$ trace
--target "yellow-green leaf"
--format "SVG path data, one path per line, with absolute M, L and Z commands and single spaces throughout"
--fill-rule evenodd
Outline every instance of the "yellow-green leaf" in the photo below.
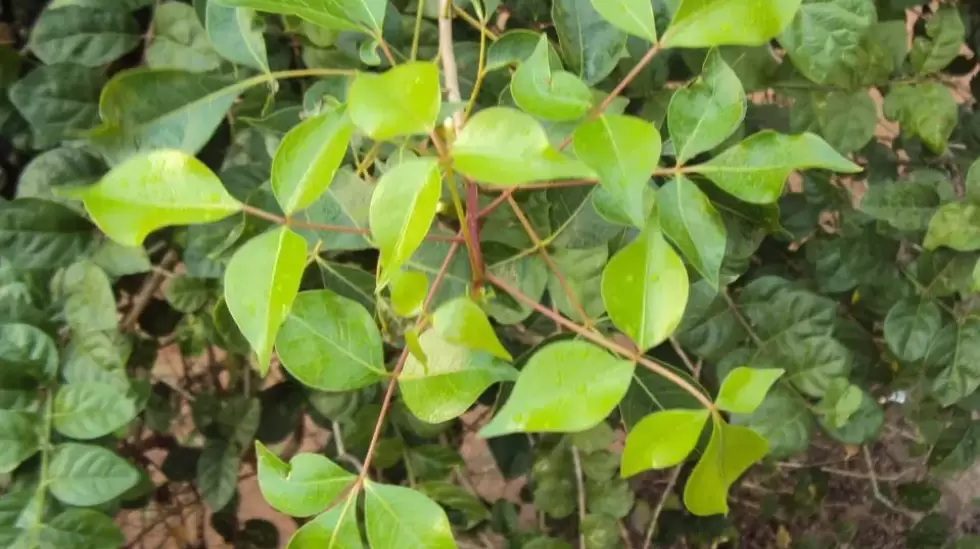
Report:
M 409 318 L 415 317 L 421 312 L 428 290 L 428 277 L 423 273 L 416 271 L 399 270 L 391 274 L 389 288 L 392 307 L 396 314 L 402 317 Z
M 446 341 L 467 347 L 474 350 L 487 352 L 494 356 L 509 361 L 513 360 L 512 356 L 503 346 L 495 334 L 486 314 L 474 301 L 467 297 L 460 297 L 440 306 L 433 315 L 433 329 Z
M 661 40 L 662 46 L 670 48 L 702 48 L 726 45 L 762 45 L 778 35 L 790 23 L 801 4 L 801 0 L 782 0 L 763 2 L 756 0 L 681 0 L 670 25 Z
M 664 234 L 680 251 L 692 266 L 714 287 L 718 288 L 721 265 L 724 259 L 727 243 L 727 229 L 721 216 L 706 194 L 699 189 L 697 185 L 682 175 L 678 175 L 657 191 L 655 205 L 660 227 Z
M 442 508 L 428 497 L 421 493 L 406 487 L 386 485 L 365 481 L 365 529 L 369 545 L 373 549 L 457 549 L 448 518 Z
M 645 417 L 634 426 L 628 434 L 622 456 L 621 467 L 621 475 L 625 478 L 649 469 L 663 469 L 679 464 L 689 455 L 696 445 L 704 425 L 709 416 L 709 410 L 684 410 L 676 409 L 656 412 Z
M 561 70 L 553 71 L 549 60 L 551 48 L 547 36 L 542 34 L 532 55 L 520 63 L 511 80 L 511 91 L 515 104 L 524 111 L 546 120 L 559 121 L 575 120 L 585 115 L 591 107 L 592 95 L 587 85 L 574 74 Z
M 707 516 L 717 514 L 728 514 L 727 498 L 729 488 L 752 464 L 765 456 L 768 450 L 768 445 L 765 439 L 755 432 L 745 427 L 729 425 L 723 421 L 719 421 L 714 424 L 709 442 L 701 458 L 692 471 L 685 486 L 683 498 L 685 505 L 692 514 L 699 516 Z
M 726 411 L 741 414 L 751 414 L 763 402 L 770 387 L 782 376 L 785 371 L 779 368 L 754 368 L 739 366 L 730 371 L 723 381 L 716 399 L 716 405 Z
M 308 522 L 298 529 L 289 540 L 285 549 L 364 549 L 357 523 L 356 510 L 356 497 L 349 496 L 346 500 Z
M 232 6 L 251 8 L 266 12 L 295 15 L 312 23 L 332 29 L 358 31 L 373 35 L 380 35 L 384 22 L 387 5 L 387 0 L 222 0 L 216 0 L 221 4 Z
M 609 23 L 628 33 L 653 42 L 657 42 L 657 33 L 652 2 L 648 0 L 591 0 L 593 8 Z
M 382 74 L 359 72 L 353 81 L 348 92 L 348 108 L 350 117 L 356 126 L 371 138 L 380 141 L 388 140 L 401 136 L 428 134 L 435 126 L 441 106 L 441 92 L 438 66 L 429 62 L 412 62 L 397 66 Z

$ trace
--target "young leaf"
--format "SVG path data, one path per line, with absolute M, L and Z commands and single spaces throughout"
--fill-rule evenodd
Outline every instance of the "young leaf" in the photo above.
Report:
M 944 246 L 961 252 L 972 251 L 980 249 L 980 205 L 962 202 L 954 202 L 941 206 L 930 220 L 923 245 L 926 249 L 931 250 Z
M 346 501 L 321 514 L 298 529 L 289 540 L 285 549 L 364 549 L 357 523 L 355 497 L 349 497 Z
M 406 161 L 389 170 L 379 180 L 370 204 L 370 225 L 375 244 L 380 252 L 380 271 L 376 287 L 381 288 L 387 285 L 392 275 L 412 256 L 422 243 L 435 217 L 441 190 L 441 174 L 438 162 L 435 158 L 421 158 Z
M 37 431 L 38 418 L 34 414 L 23 411 L 15 411 L 0 409 L 0 473 L 8 474 L 15 470 L 21 463 L 33 455 L 39 448 L 39 441 Z
M 428 279 L 425 274 L 415 271 L 400 270 L 392 274 L 389 288 L 392 307 L 396 314 L 402 317 L 411 318 L 420 314 L 428 291 Z
M 637 239 L 616 253 L 605 267 L 602 278 L 602 297 L 611 320 L 616 327 L 632 339 L 641 351 L 646 351 L 667 339 L 680 324 L 687 302 L 689 287 L 687 271 L 681 259 L 665 240 L 654 216 Z
M 944 152 L 948 141 L 957 123 L 958 117 L 957 105 L 951 91 L 945 86 L 937 82 L 928 81 L 917 84 L 901 84 L 891 87 L 882 105 L 884 115 L 890 120 L 897 121 L 905 134 L 919 137 L 929 149 L 938 154 Z
M 785 372 L 781 369 L 754 368 L 739 366 L 730 371 L 723 381 L 715 402 L 719 408 L 729 412 L 743 414 L 750 414 L 763 402 L 769 389 Z
M 765 204 L 775 202 L 781 194 L 785 180 L 793 170 L 818 168 L 847 173 L 858 173 L 861 167 L 843 157 L 819 137 L 811 133 L 795 135 L 783 135 L 770 130 L 764 130 L 751 136 L 705 163 L 690 167 L 691 171 L 702 174 L 707 177 L 723 190 L 741 200 L 755 204 Z
M 766 455 L 768 447 L 765 439 L 748 428 L 727 424 L 723 421 L 718 421 L 713 425 L 711 437 L 705 450 L 686 483 L 683 497 L 685 506 L 693 514 L 699 516 L 708 516 L 716 514 L 728 514 L 727 498 L 731 484 L 754 463 Z
M 381 35 L 387 4 L 386 0 L 326 0 L 314 2 L 307 0 L 217 0 L 223 5 L 244 7 L 266 12 L 294 15 L 318 25 L 332 29 L 358 31 L 373 35 Z
M 591 105 L 592 94 L 586 85 L 577 76 L 562 70 L 552 71 L 549 58 L 550 44 L 546 34 L 542 34 L 532 55 L 522 61 L 512 77 L 511 91 L 515 104 L 524 111 L 546 120 L 561 121 L 568 121 L 580 118 L 587 113 Z
M 453 167 L 461 173 L 486 184 L 502 186 L 512 186 L 544 180 L 595 177 L 595 173 L 586 165 L 562 154 L 551 146 L 544 128 L 530 115 L 505 107 L 492 107 L 481 111 L 471 118 L 457 138 L 452 147 Z
M 425 62 L 410 62 L 395 67 L 382 74 L 358 72 L 348 91 L 348 109 L 351 120 L 357 127 L 374 140 L 385 141 L 396 137 L 429 133 L 435 126 L 441 106 L 441 97 L 438 66 L 433 63 Z
M 649 414 L 631 428 L 626 440 L 621 462 L 621 476 L 625 478 L 649 469 L 664 469 L 681 463 L 696 446 L 704 425 L 710 415 L 708 409 L 700 410 L 666 410 Z
M 373 549 L 456 549 L 449 521 L 441 507 L 426 496 L 412 489 L 399 486 L 380 484 L 365 480 L 365 528 L 369 545 Z
M 788 25 L 799 8 L 801 0 L 787 0 L 760 5 L 754 0 L 681 0 L 675 11 L 670 25 L 661 39 L 661 46 L 671 48 L 703 48 L 726 45 L 762 45 L 778 35 Z
M 61 190 L 60 195 L 81 199 L 93 220 L 109 237 L 124 245 L 140 246 L 147 235 L 153 231 L 169 225 L 187 225 L 217 221 L 241 210 L 242 205 L 227 192 L 218 178 L 201 162 L 192 156 L 176 150 L 162 150 L 131 158 L 113 169 L 95 185 Z
M 464 346 L 477 351 L 483 351 L 504 360 L 510 361 L 514 359 L 500 342 L 491 325 L 488 318 L 479 305 L 467 297 L 460 297 L 440 306 L 433 315 L 433 328 L 445 341 Z
M 627 35 L 619 29 L 608 23 L 594 8 L 591 0 L 555 0 L 552 4 L 551 14 L 558 37 L 561 54 L 570 70 L 579 76 L 588 85 L 595 85 L 607 77 L 616 67 L 621 57 L 626 55 L 626 47 Z
M 50 464 L 48 468 L 48 487 L 53 495 L 64 503 L 75 506 L 89 506 L 102 504 L 119 496 L 139 482 L 140 473 L 124 459 L 108 449 L 97 446 L 73 443 L 61 443 L 53 449 Z
M 205 25 L 208 38 L 216 51 L 223 57 L 235 63 L 264 72 L 269 72 L 269 65 L 265 42 L 262 32 L 254 27 L 255 12 L 247 8 L 236 8 L 223 5 L 214 0 L 206 0 Z
M 177 69 L 193 72 L 206 72 L 216 70 L 221 66 L 222 58 L 215 50 L 195 9 L 189 4 L 173 1 L 160 3 L 154 10 L 151 25 L 153 31 L 144 53 L 147 66 L 157 69 Z
M 654 126 L 639 118 L 621 115 L 603 115 L 593 121 L 580 125 L 573 134 L 573 145 L 576 156 L 598 173 L 600 183 L 619 209 L 623 211 L 634 225 L 642 228 L 646 223 L 647 213 L 644 195 L 653 171 L 658 165 L 661 149 L 661 136 Z
M 305 386 L 325 391 L 345 391 L 360 388 L 377 382 L 385 376 L 382 340 L 372 315 L 361 304 L 326 290 L 305 291 L 298 295 L 276 338 L 276 348 L 282 365 Z
M 122 389 L 115 384 L 99 382 L 70 383 L 60 387 L 55 397 L 53 409 L 53 425 L 60 433 L 76 439 L 87 440 L 106 435 L 125 425 L 137 415 L 138 411 L 135 401 Z
M 925 25 L 925 30 L 928 37 L 915 36 L 909 56 L 909 61 L 917 74 L 930 74 L 940 71 L 952 62 L 959 54 L 963 45 L 965 28 L 958 10 L 953 6 L 941 6 L 928 20 Z
M 257 354 L 259 371 L 263 376 L 267 372 L 276 335 L 290 310 L 297 294 L 306 262 L 306 243 L 301 237 L 284 226 L 266 232 L 248 241 L 235 252 L 226 268 L 224 295 L 229 310 L 236 323 Z
M 321 512 L 329 506 L 343 491 L 349 487 L 356 477 L 322 455 L 311 453 L 300 453 L 293 457 L 288 464 L 281 460 L 260 442 L 256 441 L 255 445 L 258 464 L 258 483 L 263 496 L 270 505 L 279 511 L 295 517 L 309 517 Z
M 281 141 L 273 159 L 271 175 L 271 184 L 277 200 L 287 216 L 308 207 L 318 199 L 332 182 L 337 171 L 344 158 L 354 128 L 343 109 L 333 109 L 305 120 L 291 129 Z
M 707 55 L 700 75 L 688 86 L 680 89 L 672 96 L 668 109 L 668 124 L 678 164 L 682 164 L 698 154 L 713 148 L 721 143 L 738 128 L 744 118 L 746 110 L 746 97 L 741 82 L 736 74 L 726 63 L 717 49 L 712 49 Z
M 657 43 L 657 33 L 652 2 L 645 0 L 591 0 L 593 8 L 608 22 L 629 34 L 643 38 L 652 43 Z
M 45 9 L 34 24 L 28 44 L 31 52 L 48 65 L 65 62 L 91 67 L 100 67 L 117 59 L 137 46 L 141 40 L 140 26 L 131 15 L 122 11 L 101 9 L 76 5 L 68 5 L 52 9 Z
M 635 366 L 631 361 L 617 358 L 597 346 L 583 341 L 562 341 L 549 344 L 537 350 L 524 367 L 507 402 L 491 421 L 480 432 L 481 437 L 488 438 L 515 432 L 577 432 L 591 428 L 607 417 L 624 396 L 629 386 Z
M 440 423 L 457 417 L 467 410 L 482 393 L 493 383 L 516 380 L 518 373 L 513 367 L 487 353 L 449 342 L 439 336 L 433 329 L 419 336 L 419 344 L 426 360 L 421 360 L 415 352 L 409 356 L 399 379 L 399 385 L 405 405 L 416 417 L 428 423 Z
M 18 269 L 30 270 L 39 269 L 54 269 L 70 265 L 92 250 L 96 235 L 90 222 L 73 210 L 60 204 L 32 198 L 24 198 L 11 201 L 0 202 L 0 256 L 16 265 Z
M 888 348 L 901 360 L 911 362 L 918 361 L 924 357 L 943 324 L 942 312 L 936 302 L 930 299 L 917 299 L 913 298 L 900 301 L 892 306 L 884 320 L 883 333 Z
M 716 289 L 719 285 L 720 269 L 725 256 L 727 241 L 727 231 L 723 219 L 707 196 L 692 182 L 682 175 L 678 175 L 657 191 L 656 213 L 662 233 L 680 250 L 694 268 Z

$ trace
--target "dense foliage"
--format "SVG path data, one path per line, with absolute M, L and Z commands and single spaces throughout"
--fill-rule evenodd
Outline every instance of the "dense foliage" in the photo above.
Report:
M 899 547 L 974 547 L 936 507 L 938 482 L 974 465 L 980 448 L 980 130 L 970 91 L 980 45 L 980 8 L 972 2 L 897 0 L 274 0 L 55 0 L 48 5 L 2 3 L 8 44 L 0 46 L 0 141 L 5 196 L 0 215 L 0 546 L 103 549 L 138 543 L 154 529 L 124 533 L 112 519 L 129 509 L 159 510 L 188 485 L 195 504 L 212 510 L 210 528 L 236 547 L 440 549 L 498 542 L 514 548 L 713 546 L 752 535 L 729 515 L 743 476 L 767 479 L 752 513 L 781 524 L 766 547 L 839 547 L 858 539 L 853 525 L 815 533 L 791 523 L 820 513 L 829 473 L 859 478 L 862 496 L 898 524 Z M 484 501 L 468 481 L 459 447 L 476 432 L 486 441 L 501 474 L 529 482 L 521 495 L 539 517 L 534 525 L 519 519 L 515 501 Z M 266 502 L 302 525 L 287 541 L 266 521 L 238 521 L 240 479 L 254 474 Z M 879 479 L 876 446 L 890 432 L 900 433 L 914 473 Z M 325 434 L 323 447 L 297 451 L 311 430 Z M 815 450 L 839 457 L 823 464 L 809 459 Z M 176 355 L 180 371 L 160 369 Z M 644 492 L 642 478 L 663 481 Z M 786 489 L 786 467 L 799 473 Z

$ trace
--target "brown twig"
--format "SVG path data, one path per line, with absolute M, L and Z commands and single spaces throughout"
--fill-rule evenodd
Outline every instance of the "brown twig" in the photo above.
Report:
M 138 321 L 139 317 L 149 304 L 154 294 L 167 277 L 162 273 L 170 269 L 177 261 L 179 256 L 177 252 L 173 250 L 169 250 L 160 262 L 158 270 L 154 270 L 152 274 L 147 277 L 139 291 L 135 296 L 133 300 L 133 304 L 129 311 L 120 323 L 120 330 L 124 332 L 134 329 Z
M 641 549 L 649 549 L 652 545 L 652 540 L 655 533 L 659 518 L 665 506 L 667 501 L 672 493 L 681 473 L 683 465 L 677 465 L 671 472 L 666 486 L 652 514 L 650 523 L 646 531 Z

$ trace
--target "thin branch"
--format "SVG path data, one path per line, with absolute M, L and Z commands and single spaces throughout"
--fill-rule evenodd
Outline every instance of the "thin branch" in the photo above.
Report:
M 453 9 L 454 13 L 475 29 L 479 31 L 487 38 L 491 41 L 494 42 L 499 39 L 499 36 L 463 9 L 453 4 Z
M 863 455 L 868 471 L 868 478 L 870 481 L 875 498 L 877 500 L 890 510 L 913 518 L 910 512 L 897 506 L 888 498 L 884 495 L 880 488 L 878 476 L 875 471 L 873 460 L 867 446 L 863 444 L 862 449 Z
M 524 184 L 520 186 L 518 190 L 544 190 L 573 187 L 588 186 L 596 184 L 598 180 L 592 179 L 583 179 L 579 180 L 557 181 L 552 182 Z M 510 197 L 515 189 L 508 189 L 496 197 L 490 204 L 479 211 L 478 217 L 482 218 L 489 214 Z
M 666 502 L 672 494 L 680 475 L 683 465 L 677 465 L 671 472 L 666 486 L 652 514 L 651 521 L 646 531 L 641 549 L 650 549 L 652 546 L 652 540 L 655 533 L 659 518 L 665 506 Z
M 765 344 L 755 332 L 748 320 L 743 316 L 739 308 L 730 295 L 727 288 L 722 290 L 722 294 L 737 320 L 746 330 L 757 346 L 761 347 Z
M 168 271 L 177 261 L 179 257 L 176 251 L 170 250 L 165 255 L 158 267 L 144 282 L 141 288 L 134 298 L 132 306 L 127 314 L 120 323 L 120 330 L 125 332 L 133 329 L 137 324 L 139 317 L 149 304 L 152 299 L 153 295 L 167 277 L 162 272 Z
M 581 549 L 586 549 L 586 541 L 583 526 L 586 515 L 586 505 L 587 505 L 583 471 L 578 448 L 574 446 L 571 447 L 575 477 L 578 498 L 579 534 L 579 543 Z
M 676 339 L 675 337 L 670 337 L 669 340 L 672 347 L 679 356 L 685 365 L 692 373 L 696 378 L 700 373 L 700 368 L 690 358 Z
M 478 290 L 483 282 L 485 271 L 485 266 L 479 234 L 480 234 L 479 219 L 479 189 L 475 182 L 467 178 L 464 180 L 466 187 L 466 205 L 465 224 L 470 240 L 468 243 L 471 249 L 473 260 L 473 275 L 474 289 Z
M 452 0 L 441 0 L 440 9 L 440 16 L 438 20 L 440 58 L 443 66 L 444 84 L 449 101 L 458 103 L 462 101 L 459 84 L 458 71 L 453 44 L 452 24 L 451 13 Z M 463 122 L 463 113 L 457 110 L 453 115 L 454 126 L 457 132 L 461 129 Z

